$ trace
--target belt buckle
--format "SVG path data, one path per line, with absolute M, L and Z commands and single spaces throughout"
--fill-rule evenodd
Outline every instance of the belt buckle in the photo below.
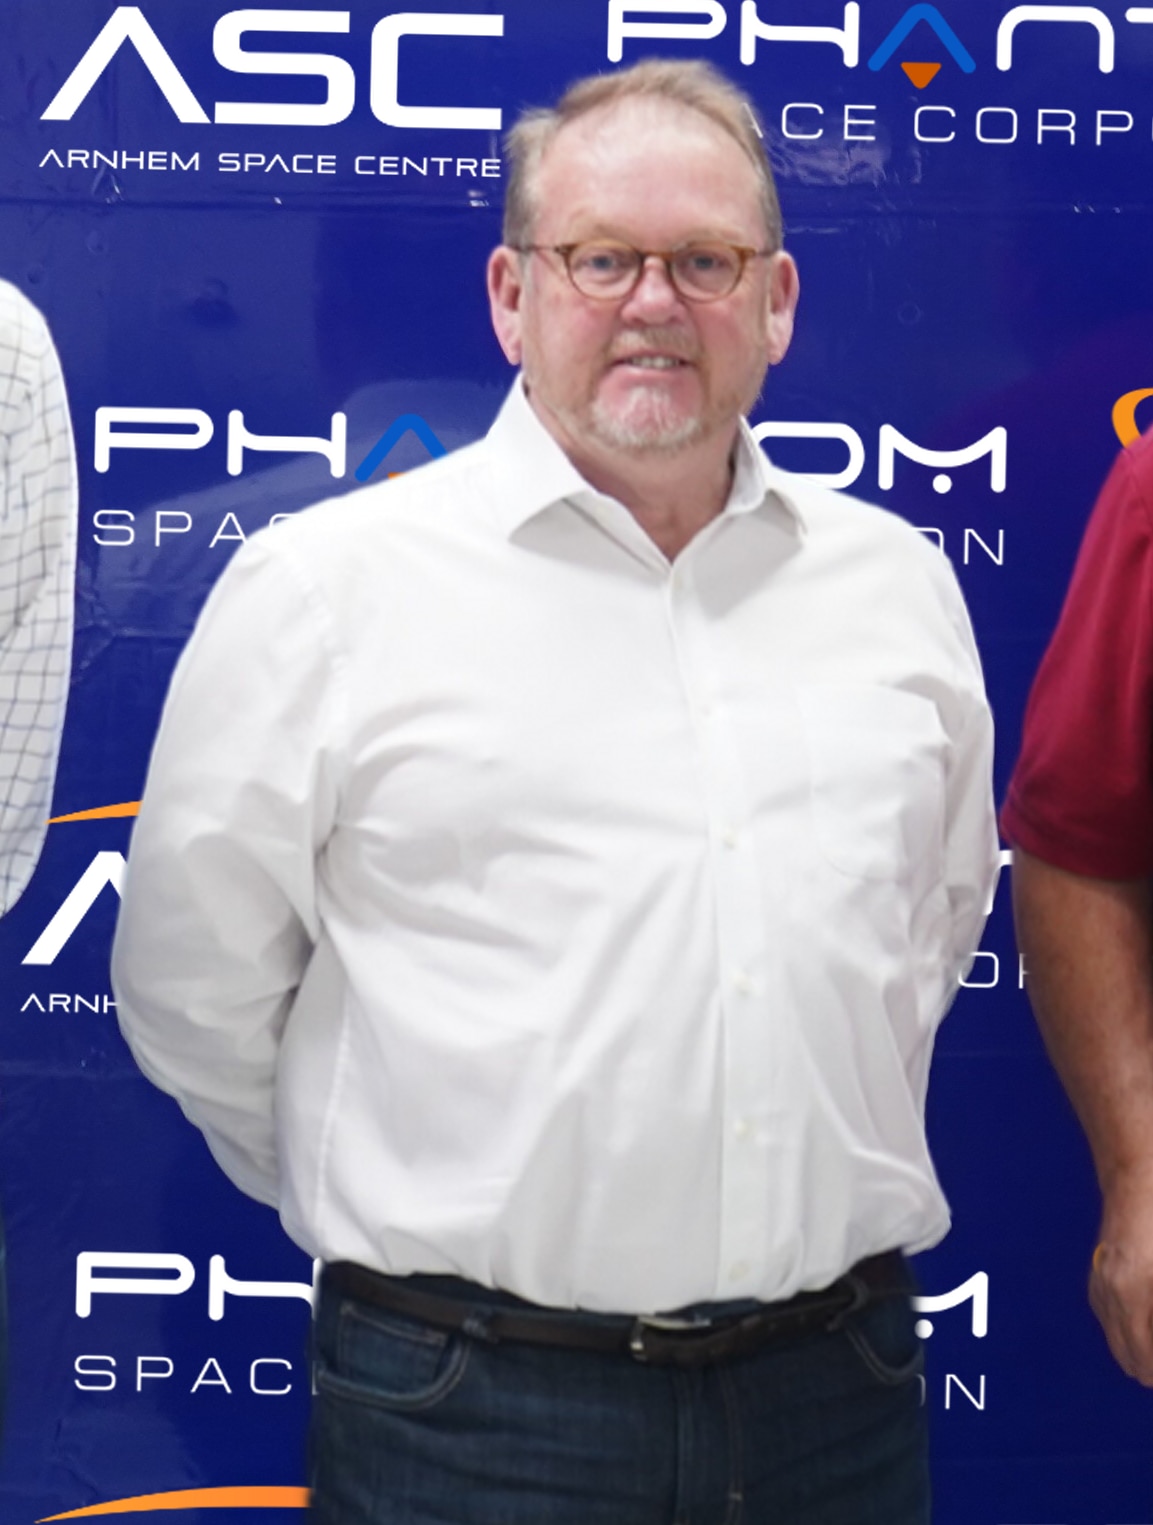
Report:
M 713 1321 L 708 1319 L 681 1318 L 676 1316 L 642 1315 L 635 1319 L 629 1335 L 628 1346 L 630 1355 L 639 1362 L 646 1363 L 649 1359 L 649 1352 L 645 1342 L 646 1332 L 677 1334 L 704 1333 L 713 1327 Z

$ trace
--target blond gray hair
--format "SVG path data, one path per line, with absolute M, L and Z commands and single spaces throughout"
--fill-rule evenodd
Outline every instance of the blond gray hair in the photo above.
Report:
M 764 133 L 754 105 L 748 95 L 708 62 L 701 60 L 648 59 L 619 72 L 591 76 L 573 83 L 554 107 L 526 110 L 505 137 L 505 152 L 510 166 L 504 207 L 503 240 L 509 247 L 522 248 L 530 243 L 536 215 L 535 182 L 541 162 L 560 130 L 591 112 L 634 99 L 666 101 L 694 110 L 714 122 L 737 143 L 757 175 L 768 249 L 779 250 L 783 239 L 782 219 L 776 188 L 764 144 Z

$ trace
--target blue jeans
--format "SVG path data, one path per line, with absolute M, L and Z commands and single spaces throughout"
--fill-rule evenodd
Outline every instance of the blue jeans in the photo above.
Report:
M 886 1297 L 849 1316 L 838 1330 L 781 1339 L 751 1355 L 694 1370 L 642 1365 L 629 1357 L 512 1343 L 488 1344 L 370 1307 L 325 1289 L 315 1326 L 316 1386 L 310 1441 L 311 1514 L 317 1525 L 927 1525 L 929 1518 L 926 1434 L 920 1377 L 922 1358 L 908 1298 Z

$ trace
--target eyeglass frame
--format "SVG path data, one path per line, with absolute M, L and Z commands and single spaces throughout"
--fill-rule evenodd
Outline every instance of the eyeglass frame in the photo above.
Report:
M 581 295 L 593 301 L 620 302 L 631 296 L 641 281 L 650 258 L 657 258 L 663 263 L 667 280 L 674 291 L 687 302 L 706 304 L 725 299 L 738 288 L 752 259 L 771 257 L 779 251 L 773 248 L 758 248 L 733 244 L 721 239 L 689 241 L 670 250 L 642 250 L 623 241 L 611 239 L 584 239 L 557 245 L 530 244 L 513 246 L 518 253 L 553 253 L 560 257 L 571 285 Z M 574 251 L 582 246 L 599 244 L 628 251 L 640 257 L 632 283 L 624 290 L 611 295 L 587 291 L 577 283 L 571 268 L 570 260 Z M 673 260 L 691 248 L 721 247 L 738 255 L 741 261 L 733 284 L 725 291 L 710 295 L 683 290 L 674 271 Z

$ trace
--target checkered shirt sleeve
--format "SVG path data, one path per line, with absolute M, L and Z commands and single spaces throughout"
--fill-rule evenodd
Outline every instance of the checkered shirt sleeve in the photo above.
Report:
M 0 915 L 16 902 L 34 870 L 46 833 L 70 673 L 77 524 L 76 468 L 67 401 L 57 356 L 44 319 L 16 289 L 0 281 Z

